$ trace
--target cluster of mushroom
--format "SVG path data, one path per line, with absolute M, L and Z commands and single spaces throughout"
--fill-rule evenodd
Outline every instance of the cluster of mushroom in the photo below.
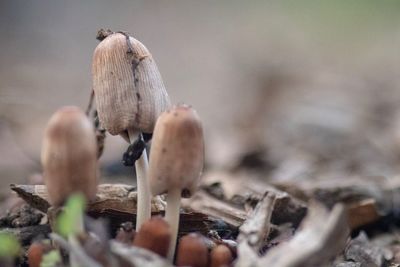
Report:
M 204 149 L 203 132 L 201 122 L 195 110 L 189 106 L 184 104 L 171 107 L 169 98 L 152 55 L 142 43 L 122 32 L 109 32 L 94 50 L 92 69 L 95 100 L 100 123 L 111 135 L 120 135 L 131 144 L 132 150 L 127 156 L 132 156 L 135 163 L 138 196 L 137 200 L 136 235 L 132 242 L 135 245 L 149 249 L 173 262 L 178 232 L 181 197 L 190 197 L 197 188 L 204 161 Z M 42 152 L 42 160 L 45 181 L 48 189 L 49 199 L 53 206 L 62 206 L 68 197 L 75 192 L 83 193 L 89 203 L 95 198 L 98 182 L 97 149 L 95 132 L 90 121 L 78 107 L 64 107 L 55 113 L 49 122 L 45 134 Z M 151 218 L 151 197 L 166 193 L 166 204 L 165 220 L 159 218 Z M 190 251 L 196 247 L 199 237 L 190 235 L 181 240 L 178 250 Z M 177 264 L 189 265 L 192 258 L 181 252 L 177 252 Z M 152 143 L 149 163 L 145 147 L 152 133 Z M 80 231 L 84 231 L 83 218 L 78 222 Z M 204 254 L 206 259 L 210 256 L 205 252 L 192 252 L 199 256 Z M 219 255 L 220 247 L 213 253 Z

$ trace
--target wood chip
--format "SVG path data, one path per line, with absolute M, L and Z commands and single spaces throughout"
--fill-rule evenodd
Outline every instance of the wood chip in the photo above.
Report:
M 300 229 L 290 241 L 286 243 L 282 243 L 276 247 L 272 248 L 264 257 L 257 261 L 257 266 L 293 267 L 316 266 L 321 266 L 339 253 L 344 249 L 349 232 L 347 225 L 346 210 L 344 206 L 340 204 L 335 205 L 330 212 L 322 206 L 315 203 L 310 203 L 308 214 L 300 226 Z
M 253 261 L 257 260 L 258 256 L 260 250 L 264 244 L 264 241 L 268 235 L 270 230 L 270 223 L 275 201 L 275 194 L 271 193 L 267 193 L 261 201 L 257 205 L 253 212 L 249 216 L 249 217 L 240 228 L 240 233 L 238 237 L 238 259 L 235 266 L 245 267 L 246 266 L 252 266 Z

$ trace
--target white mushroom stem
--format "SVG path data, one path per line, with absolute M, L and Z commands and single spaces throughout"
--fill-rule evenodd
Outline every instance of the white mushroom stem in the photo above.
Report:
M 171 231 L 171 237 L 169 249 L 167 257 L 171 262 L 173 261 L 175 250 L 178 232 L 180 216 L 180 207 L 181 193 L 181 189 L 179 188 L 171 188 L 168 192 L 166 198 L 167 205 L 166 208 L 165 218 L 168 223 L 169 223 Z
M 143 223 L 151 218 L 151 197 L 148 179 L 147 177 L 148 167 L 148 162 L 146 149 L 144 149 L 141 156 L 135 163 L 136 174 L 137 186 L 137 208 L 136 227 L 136 231 L 138 231 Z M 128 130 L 128 133 L 131 144 L 136 140 L 137 134 L 130 130 Z

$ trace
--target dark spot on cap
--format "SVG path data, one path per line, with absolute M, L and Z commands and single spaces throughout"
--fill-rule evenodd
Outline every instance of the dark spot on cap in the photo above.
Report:
M 178 113 L 176 112 L 173 113 L 174 116 L 178 116 Z
M 162 148 L 161 152 L 164 153 L 168 152 L 167 151 L 167 149 L 166 148 Z
M 110 74 L 113 75 L 114 74 L 111 70 Z

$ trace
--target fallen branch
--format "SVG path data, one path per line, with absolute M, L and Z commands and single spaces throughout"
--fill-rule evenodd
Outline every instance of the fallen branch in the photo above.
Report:
M 257 262 L 256 266 L 294 267 L 313 266 L 321 266 L 326 263 L 335 256 L 344 250 L 346 241 L 349 234 L 349 230 L 347 225 L 346 210 L 344 206 L 340 204 L 335 205 L 333 209 L 329 212 L 322 206 L 315 203 L 310 203 L 308 214 L 301 225 L 300 229 L 290 241 L 281 244 L 267 252 L 267 254 Z
M 263 246 L 266 239 L 270 231 L 270 222 L 274 207 L 275 199 L 275 194 L 271 193 L 265 195 L 263 199 L 259 202 L 254 210 L 240 228 L 240 233 L 238 237 L 238 259 L 235 265 L 240 267 L 251 266 L 258 258 L 260 250 Z

